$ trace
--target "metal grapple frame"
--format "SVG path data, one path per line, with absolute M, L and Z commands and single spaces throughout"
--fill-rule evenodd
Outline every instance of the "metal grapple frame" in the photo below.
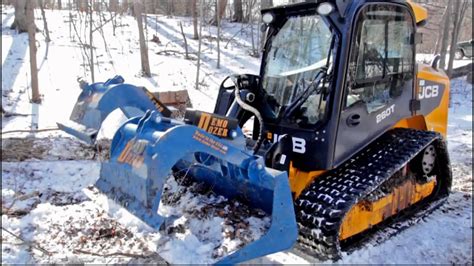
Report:
M 170 117 L 172 113 L 171 108 L 165 105 L 153 94 L 144 87 L 139 87 L 129 84 L 124 84 L 124 79 L 120 76 L 117 76 L 104 82 L 100 82 L 89 84 L 83 81 L 79 81 L 82 91 L 74 107 L 69 121 L 65 123 L 57 123 L 60 129 L 90 144 L 94 143 L 100 128 L 107 116 L 115 110 L 120 109 L 127 118 L 141 116 L 148 110 L 157 110 L 164 116 Z
M 112 140 L 110 154 L 110 161 L 102 163 L 100 177 L 95 185 L 101 191 L 121 205 L 152 228 L 159 230 L 166 217 L 161 216 L 158 211 L 165 181 L 173 172 L 186 170 L 187 174 L 196 181 L 209 184 L 213 191 L 230 199 L 235 198 L 244 199 L 252 207 L 259 208 L 270 214 L 272 222 L 270 227 L 264 236 L 218 261 L 219 264 L 234 264 L 290 248 L 295 243 L 298 233 L 292 198 L 287 173 L 266 167 L 262 156 L 253 155 L 246 147 L 244 135 L 239 127 L 232 129 L 228 138 L 219 138 L 196 126 L 169 117 L 169 113 L 161 113 L 158 104 L 143 90 L 132 85 L 123 84 L 123 79 L 118 76 L 106 82 L 84 86 L 71 118 L 75 123 L 72 127 L 61 124 L 62 129 L 90 143 L 95 141 L 96 134 L 106 116 L 118 107 L 128 116 L 142 111 L 144 114 L 130 119 L 118 129 Z

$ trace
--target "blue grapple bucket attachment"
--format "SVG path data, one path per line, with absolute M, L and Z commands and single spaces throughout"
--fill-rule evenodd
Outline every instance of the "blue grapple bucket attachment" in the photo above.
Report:
M 89 84 L 83 81 L 79 81 L 82 91 L 74 107 L 69 121 L 65 123 L 57 123 L 59 128 L 64 131 L 90 144 L 94 143 L 102 123 L 110 113 L 117 109 L 121 110 L 127 118 L 143 115 L 147 110 L 154 110 L 158 111 L 164 116 L 168 117 L 172 115 L 172 110 L 159 101 L 157 97 L 145 88 L 128 84 L 124 84 L 124 79 L 120 76 L 117 76 L 104 82 Z
M 245 147 L 245 141 L 240 127 L 233 133 L 234 139 L 221 139 L 193 125 L 188 125 L 176 120 L 163 117 L 160 113 L 148 111 L 144 116 L 130 119 L 116 132 L 111 145 L 110 161 L 102 164 L 100 177 L 96 184 L 97 188 L 157 231 L 166 218 L 161 216 L 158 212 L 164 184 L 172 169 L 186 169 L 191 177 L 197 181 L 209 184 L 213 191 L 230 199 L 237 197 L 245 199 L 251 207 L 259 208 L 270 214 L 272 222 L 270 227 L 264 236 L 218 261 L 219 264 L 233 264 L 291 248 L 297 239 L 297 227 L 292 198 L 287 173 L 265 167 L 262 157 L 252 155 L 240 147 Z

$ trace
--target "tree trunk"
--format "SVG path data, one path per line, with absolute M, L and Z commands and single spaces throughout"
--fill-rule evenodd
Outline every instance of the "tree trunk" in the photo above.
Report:
M 89 10 L 90 18 L 90 28 L 89 33 L 90 41 L 89 46 L 90 44 L 90 63 L 91 77 L 93 84 L 95 81 L 94 68 L 94 64 L 93 45 L 93 0 L 90 0 Z
M 181 21 L 179 23 L 181 33 L 184 41 L 185 49 L 185 58 L 188 59 L 189 59 L 189 55 L 188 48 L 187 39 L 183 29 Z
M 93 11 L 98 12 L 100 11 L 100 2 L 98 2 L 92 1 L 93 9 Z
M 62 0 L 58 0 L 58 9 L 61 10 L 62 10 Z
M 199 76 L 200 72 L 201 54 L 202 39 L 201 37 L 204 20 L 204 0 L 201 0 L 200 7 L 200 13 L 201 19 L 199 27 L 199 36 L 198 47 L 198 51 L 197 58 L 198 56 L 197 63 L 197 69 L 196 78 L 195 89 L 198 90 L 199 90 Z
M 217 25 L 217 65 L 217 69 L 220 69 L 220 46 L 221 28 L 221 21 L 223 13 L 219 12 L 223 9 L 222 8 L 221 4 L 227 5 L 226 0 L 222 1 L 220 0 L 216 0 L 216 5 L 217 3 L 216 10 L 219 11 L 217 17 L 216 15 Z M 223 10 L 225 11 L 225 5 Z
M 452 5 L 448 3 L 448 4 L 446 12 L 446 17 L 444 22 L 443 33 L 443 37 L 441 46 L 441 50 L 440 54 L 441 58 L 439 64 L 439 68 L 444 69 L 445 69 L 446 65 L 446 58 L 448 45 L 449 35 L 450 24 Z
M 82 12 L 88 12 L 88 0 L 80 0 L 79 2 L 80 6 L 79 4 L 79 10 Z
M 236 22 L 242 22 L 243 20 L 243 15 L 242 0 L 234 0 L 234 16 L 233 21 Z
M 453 12 L 454 14 L 454 27 L 452 32 L 452 36 L 450 49 L 450 53 L 448 65 L 448 76 L 451 76 L 452 74 L 453 69 L 454 57 L 457 45 L 459 34 L 465 13 L 467 9 L 468 5 L 468 0 L 458 0 L 453 2 L 455 2 L 455 8 Z
M 192 6 L 193 25 L 194 31 L 193 39 L 197 40 L 199 38 L 198 29 L 197 8 L 197 0 L 192 0 L 191 6 Z
M 144 13 L 148 13 L 153 14 L 154 12 L 154 0 L 146 0 L 145 3 L 145 10 L 146 12 Z
M 29 43 L 30 63 L 31 78 L 32 98 L 32 103 L 41 103 L 41 100 L 39 92 L 38 72 L 37 67 L 36 50 L 36 41 L 35 37 L 36 31 L 36 27 L 34 23 L 34 1 L 27 1 L 26 8 L 27 8 L 26 13 L 27 19 Z
M 167 3 L 167 14 L 168 16 L 172 16 L 174 13 L 174 1 L 172 0 L 168 0 Z
M 72 23 L 73 21 L 71 20 L 73 19 L 72 16 L 71 8 L 72 10 L 71 0 L 68 0 L 69 17 L 69 22 L 68 20 L 69 28 L 69 36 L 71 40 L 72 38 Z
M 143 9 L 142 5 L 141 0 L 135 0 L 134 3 L 134 10 L 137 21 L 139 36 L 140 49 L 141 59 L 141 64 L 143 75 L 147 77 L 151 77 L 151 73 L 150 69 L 148 53 L 147 47 L 145 42 L 144 29 L 143 31 L 142 9 Z
M 264 9 L 269 8 L 273 6 L 273 0 L 261 0 L 261 9 Z
M 250 25 L 251 31 L 251 35 L 252 51 L 251 56 L 257 57 L 259 54 L 259 53 L 256 48 L 254 37 L 254 30 L 253 19 L 252 8 L 254 3 L 253 0 L 249 0 L 248 10 L 247 11 L 248 21 Z
M 14 3 L 15 12 L 15 16 L 14 21 L 10 28 L 18 30 L 19 33 L 27 32 L 28 30 L 28 24 L 26 16 L 26 3 L 30 1 L 26 0 L 16 0 Z
M 52 0 L 46 0 L 45 3 L 45 7 L 48 8 L 48 7 L 51 8 L 51 6 L 54 6 L 54 0 L 52 4 L 51 1 Z
M 123 13 L 127 13 L 129 8 L 128 1 L 129 0 L 124 0 L 122 4 L 122 11 Z
M 110 0 L 109 3 L 109 11 L 112 12 L 117 12 L 118 8 L 118 0 Z
M 42 16 L 44 25 L 44 30 L 46 34 L 46 38 L 45 40 L 46 42 L 50 42 L 51 40 L 50 38 L 48 26 L 45 13 L 43 0 L 39 0 L 39 3 Z
M 218 24 L 217 20 L 222 20 L 223 16 L 225 13 L 227 5 L 227 0 L 215 0 L 216 7 L 216 11 L 214 15 L 214 17 L 211 23 L 212 25 L 217 26 Z M 219 19 L 218 17 L 219 15 Z
M 192 6 L 188 4 L 187 4 L 185 8 L 185 16 L 192 16 Z

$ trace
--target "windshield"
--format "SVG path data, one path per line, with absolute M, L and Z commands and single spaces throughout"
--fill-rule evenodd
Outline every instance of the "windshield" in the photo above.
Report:
M 272 37 L 270 49 L 265 58 L 265 65 L 262 83 L 263 88 L 273 101 L 271 118 L 277 118 L 282 109 L 290 105 L 313 80 L 321 69 L 327 65 L 332 36 L 331 32 L 328 27 L 319 15 L 312 15 L 308 16 L 300 16 L 290 17 L 276 35 Z M 321 90 L 315 90 L 307 99 L 300 109 L 299 116 L 308 123 L 313 124 L 320 120 L 325 103 L 320 96 Z

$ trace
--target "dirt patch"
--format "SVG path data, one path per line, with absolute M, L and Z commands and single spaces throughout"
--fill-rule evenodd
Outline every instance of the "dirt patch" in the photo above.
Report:
M 6 138 L 2 140 L 2 152 L 1 156 L 2 162 L 11 162 L 33 160 L 92 160 L 99 159 L 103 160 L 108 159 L 108 152 L 110 148 L 110 140 L 101 140 L 94 146 L 86 144 L 74 139 L 68 138 Z

